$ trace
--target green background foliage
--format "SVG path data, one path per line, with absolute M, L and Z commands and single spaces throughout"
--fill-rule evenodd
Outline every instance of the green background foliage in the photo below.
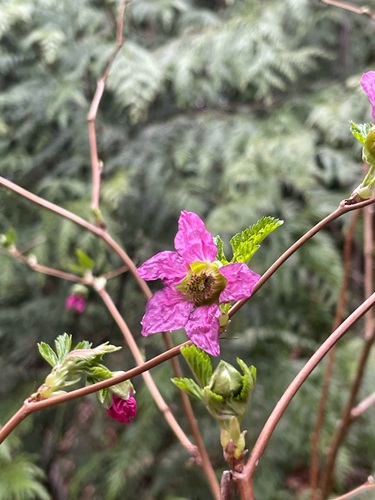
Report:
M 358 83 L 362 72 L 373 68 L 375 24 L 366 17 L 344 12 L 314 0 L 133 0 L 127 9 L 125 28 L 126 43 L 115 61 L 96 121 L 99 155 L 104 164 L 100 207 L 108 229 L 138 264 L 157 251 L 172 249 L 180 210 L 196 211 L 225 242 L 265 215 L 285 220 L 284 225 L 267 238 L 250 263 L 260 274 L 301 235 L 351 193 L 361 179 L 360 148 L 350 133 L 349 119 L 359 123 L 371 120 L 371 109 Z M 117 1 L 110 0 L 4 0 L 0 28 L 0 174 L 23 187 L 90 220 L 91 172 L 86 118 L 95 87 L 114 44 Z M 134 380 L 140 414 L 129 427 L 110 420 L 93 396 L 29 417 L 30 429 L 19 428 L 21 442 L 7 441 L 0 460 L 9 464 L 8 456 L 17 455 L 17 480 L 8 491 L 0 487 L 0 499 L 24 498 L 16 489 L 21 476 L 29 498 L 67 499 L 168 498 L 209 499 L 209 492 L 201 470 L 188 464 L 188 457 L 165 424 L 139 378 Z M 251 448 L 265 420 L 289 382 L 330 331 L 342 276 L 341 252 L 349 215 L 332 224 L 286 263 L 265 286 L 235 317 L 221 342 L 222 358 L 234 364 L 237 355 L 257 368 L 258 380 L 243 427 L 248 429 L 247 444 Z M 38 274 L 0 253 L 0 385 L 2 422 L 39 386 L 49 369 L 37 353 L 37 342 L 51 342 L 66 330 L 76 342 L 122 344 L 121 334 L 98 297 L 90 291 L 86 312 L 80 316 L 63 308 L 70 284 Z M 123 263 L 91 234 L 3 189 L 0 196 L 0 233 L 15 229 L 18 249 L 35 255 L 40 263 L 68 271 L 76 262 L 75 250 L 79 248 L 94 260 L 94 274 L 99 275 Z M 302 498 L 308 481 L 309 445 L 323 369 L 319 366 L 296 397 L 273 436 L 255 476 L 256 498 L 282 500 Z M 370 410 L 353 429 L 339 456 L 336 490 L 340 491 L 364 481 L 375 469 L 374 410 Z M 144 298 L 127 273 L 109 281 L 108 290 L 148 358 L 162 351 L 163 345 L 158 335 L 145 339 L 140 336 L 140 319 L 144 311 Z M 323 450 L 333 430 L 353 372 L 360 343 L 360 326 L 340 344 L 322 444 Z M 196 404 L 202 431 L 218 476 L 225 467 L 219 443 L 219 431 Z M 177 389 L 170 383 L 171 369 L 168 364 L 152 371 L 159 387 L 186 429 Z M 361 233 L 358 229 L 350 278 L 351 310 L 362 297 Z M 126 348 L 111 355 L 112 369 L 124 370 L 135 365 Z M 373 378 L 368 374 L 362 396 L 373 392 Z M 172 335 L 177 343 L 185 338 L 181 332 Z

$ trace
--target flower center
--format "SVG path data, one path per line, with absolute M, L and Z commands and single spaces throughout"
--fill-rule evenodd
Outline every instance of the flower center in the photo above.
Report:
M 208 305 L 215 303 L 219 298 L 220 294 L 224 289 L 226 285 L 226 279 L 219 273 L 219 265 L 215 263 L 193 262 L 190 266 L 191 269 L 182 283 L 181 283 L 175 287 L 185 294 L 190 301 L 194 302 L 195 306 Z

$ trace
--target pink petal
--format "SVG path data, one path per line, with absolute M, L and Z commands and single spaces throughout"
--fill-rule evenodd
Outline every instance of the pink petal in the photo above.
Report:
M 175 330 L 184 327 L 193 308 L 193 303 L 186 301 L 184 295 L 179 291 L 173 288 L 165 288 L 155 293 L 153 297 L 147 302 L 146 308 L 146 312 L 142 320 L 142 335 L 147 336 L 150 334 L 160 332 L 171 330 Z
M 199 306 L 191 313 L 188 321 L 185 327 L 186 332 L 191 341 L 200 348 L 210 354 L 216 356 L 220 354 L 219 337 L 220 327 L 219 320 L 221 313 L 217 304 L 213 304 L 208 306 Z
M 247 265 L 243 263 L 233 263 L 222 267 L 219 269 L 220 273 L 226 278 L 227 284 L 220 296 L 219 302 L 227 302 L 244 299 L 250 296 L 256 283 L 260 280 L 260 275 L 249 269 Z
M 372 108 L 372 115 L 375 120 L 375 73 L 374 71 L 370 71 L 363 74 L 360 81 L 363 89 L 367 95 L 371 104 Z
M 217 254 L 217 248 L 214 242 L 212 235 L 207 231 L 203 222 L 195 213 L 184 211 L 182 211 L 178 223 L 178 228 L 179 228 L 174 241 L 176 249 L 186 262 L 190 264 L 195 261 L 202 261 L 213 262 Z
M 148 260 L 137 269 L 138 274 L 145 280 L 152 280 L 161 279 L 164 284 L 171 286 L 178 284 L 184 279 L 188 271 L 188 267 L 183 258 L 179 256 L 176 252 L 168 251 L 164 251 L 157 254 Z

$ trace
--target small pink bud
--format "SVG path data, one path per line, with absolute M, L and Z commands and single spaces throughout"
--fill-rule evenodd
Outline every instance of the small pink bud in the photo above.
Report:
M 81 314 L 85 310 L 86 304 L 86 298 L 81 295 L 77 295 L 73 293 L 74 294 L 71 294 L 67 297 L 65 305 L 66 309 L 70 310 L 74 310 L 78 313 Z
M 113 393 L 112 399 L 112 403 L 111 407 L 106 410 L 108 415 L 120 422 L 125 423 L 130 423 L 132 419 L 136 417 L 137 411 L 137 404 L 135 399 L 132 395 L 127 399 L 123 399 Z

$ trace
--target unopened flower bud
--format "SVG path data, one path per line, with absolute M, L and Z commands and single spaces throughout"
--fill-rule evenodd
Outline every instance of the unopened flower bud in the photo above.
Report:
M 242 377 L 240 373 L 230 364 L 224 361 L 220 361 L 219 365 L 213 373 L 209 387 L 213 392 L 220 395 L 224 397 L 224 398 L 233 396 L 239 393 L 242 387 Z

